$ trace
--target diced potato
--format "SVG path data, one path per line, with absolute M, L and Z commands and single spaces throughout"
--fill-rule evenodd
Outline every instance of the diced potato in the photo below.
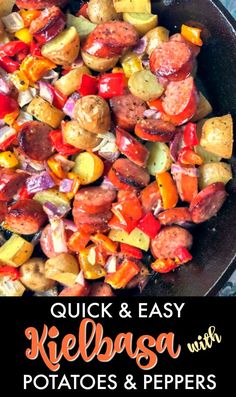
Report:
M 145 13 L 150 14 L 151 12 L 151 1 L 149 0 L 113 0 L 114 5 L 116 12 L 121 13 L 127 12 L 134 13 Z
M 205 96 L 200 92 L 199 104 L 198 105 L 197 110 L 192 120 L 194 122 L 198 121 L 204 118 L 209 115 L 212 111 L 213 110 L 211 105 Z
M 170 150 L 168 146 L 164 143 L 159 142 L 153 143 L 152 144 L 151 142 L 146 145 L 150 152 L 150 153 L 147 165 L 148 170 L 150 174 L 151 175 L 155 176 L 157 173 L 161 173 L 169 170 L 171 166 L 172 162 L 170 154 Z
M 113 0 L 90 0 L 88 3 L 88 16 L 91 22 L 95 23 L 96 24 L 100 24 L 119 19 L 119 15 L 116 11 L 113 4 Z
M 92 153 L 87 152 L 83 152 L 78 155 L 75 160 L 75 164 L 73 169 L 72 171 L 77 174 L 80 180 L 82 185 L 86 185 L 94 182 L 102 176 L 104 169 L 104 164 L 102 160 L 96 155 Z
M 145 37 L 147 40 L 146 53 L 150 56 L 153 50 L 160 44 L 169 40 L 169 31 L 165 28 L 161 26 L 159 26 L 149 31 L 145 36 Z
M 116 229 L 111 230 L 109 234 L 109 238 L 114 241 L 125 243 L 130 245 L 141 249 L 145 251 L 148 251 L 150 244 L 150 239 L 148 235 L 147 235 L 137 228 L 136 228 L 129 234 L 122 230 L 114 230 Z
M 35 97 L 30 103 L 27 108 L 27 112 L 33 116 L 38 120 L 43 122 L 56 129 L 60 126 L 62 120 L 64 119 L 65 115 L 62 111 L 58 109 L 42 98 L 40 97 Z
M 96 263 L 96 257 L 95 246 L 89 246 L 80 252 L 78 257 L 79 259 L 80 266 L 83 271 L 84 279 L 95 280 L 106 276 L 106 270 L 101 265 Z
M 16 234 L 12 234 L 12 235 L 0 248 L 0 264 L 5 265 L 9 265 L 14 267 L 18 267 L 25 263 L 31 256 L 34 248 L 33 244 L 32 244 L 24 239 L 20 236 Z
M 217 162 L 221 160 L 221 157 L 217 156 L 217 155 L 206 150 L 200 145 L 196 145 L 194 148 L 194 149 L 198 155 L 202 158 L 204 163 L 215 162 Z M 202 134 L 202 129 L 206 119 L 203 119 L 197 123 L 197 133 L 199 142 L 200 142 Z
M 15 0 L 0 0 L 0 17 L 8 15 L 12 12 L 13 7 L 15 3 Z
M 133 25 L 138 32 L 140 36 L 144 35 L 152 29 L 153 29 L 157 26 L 158 22 L 158 16 L 156 15 L 144 13 L 124 13 L 123 16 L 124 21 L 125 21 Z
M 70 29 L 70 27 L 75 27 L 76 30 L 79 35 L 80 39 L 83 40 L 95 29 L 97 25 L 93 23 L 86 18 L 82 16 L 77 17 L 69 13 L 67 15 L 67 25 Z
M 80 39 L 76 29 L 74 26 L 72 26 L 62 32 L 53 39 L 43 45 L 42 50 L 42 55 L 46 58 L 57 64 L 57 65 L 68 66 L 75 61 L 79 54 L 80 48 Z
M 87 52 L 81 51 L 81 55 L 84 62 L 91 70 L 99 72 L 104 72 L 109 70 L 113 68 L 117 63 L 119 59 L 119 57 L 104 58 L 100 58 L 89 54 Z
M 62 206 L 64 205 L 66 207 L 70 206 L 70 201 L 65 193 L 62 193 L 55 189 L 49 189 L 47 190 L 41 191 L 35 194 L 33 198 L 35 200 L 39 202 L 43 205 L 47 202 L 49 202 L 55 205 L 56 206 Z
M 73 69 L 56 81 L 55 86 L 58 89 L 65 95 L 68 96 L 72 94 L 76 89 L 80 87 L 81 81 L 82 76 L 85 74 L 90 75 L 91 73 L 89 69 L 85 66 L 81 66 L 81 67 Z
M 14 280 L 9 279 L 9 277 L 1 277 L 0 280 L 0 296 L 10 297 L 14 297 L 21 296 L 24 294 L 25 290 L 25 288 L 22 283 L 18 280 L 12 281 Z
M 78 262 L 74 256 L 67 253 L 62 253 L 55 257 L 47 260 L 45 264 L 45 276 L 48 278 L 56 281 L 67 286 L 72 286 L 76 283 L 76 279 L 78 275 L 79 271 L 79 266 Z
M 132 75 L 129 79 L 128 85 L 130 90 L 133 95 L 138 97 L 145 101 L 150 101 L 158 98 L 162 95 L 164 91 L 164 87 L 159 83 L 157 77 L 148 70 L 143 70 L 137 72 L 133 74 Z
M 229 159 L 232 157 L 233 145 L 233 125 L 232 116 L 229 114 L 221 117 L 214 117 L 209 119 L 204 123 L 202 131 L 202 136 L 200 142 L 200 144 L 204 149 L 224 158 Z
M 199 183 L 200 189 L 202 189 L 209 185 L 213 183 L 220 182 L 227 184 L 233 177 L 231 168 L 230 164 L 223 162 L 213 162 L 209 163 L 206 163 L 199 167 L 200 176 L 199 179 Z
M 74 120 L 71 120 L 65 123 L 62 123 L 62 131 L 64 142 L 70 144 L 80 149 L 87 150 L 93 148 L 95 148 L 101 143 L 102 139 L 100 138 L 95 134 L 88 131 L 81 127 L 78 121 Z
M 54 287 L 55 282 L 51 279 L 46 278 L 45 275 L 45 261 L 40 258 L 32 258 L 29 260 L 20 267 L 20 280 L 25 286 L 33 291 L 46 291 Z

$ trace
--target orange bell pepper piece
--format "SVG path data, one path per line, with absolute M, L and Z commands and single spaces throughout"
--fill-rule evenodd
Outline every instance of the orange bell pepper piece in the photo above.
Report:
M 187 40 L 193 44 L 197 45 L 198 46 L 202 46 L 203 44 L 203 42 L 200 36 L 202 29 L 194 27 L 193 27 L 183 24 L 181 27 L 181 35 Z
M 156 261 L 152 263 L 151 267 L 155 272 L 162 273 L 167 273 L 175 269 L 178 265 L 175 260 L 170 258 L 167 259 L 163 258 L 159 258 L 161 259 L 157 259 Z
M 203 163 L 203 159 L 194 151 L 191 148 L 185 147 L 181 149 L 178 156 L 178 160 L 179 160 L 181 164 L 188 165 L 202 165 Z
M 67 178 L 68 176 L 68 178 L 73 180 L 73 184 L 71 192 L 67 193 L 67 196 L 70 200 L 73 199 L 79 188 L 81 183 L 80 182 L 80 178 L 79 180 L 78 175 L 72 172 L 68 172 Z
M 63 179 L 67 177 L 67 173 L 63 170 L 62 165 L 59 161 L 56 160 L 54 156 L 51 156 L 47 161 L 47 163 L 50 169 L 55 176 L 61 179 Z
M 55 68 L 56 66 L 54 63 L 47 59 L 41 56 L 32 56 L 30 55 L 25 58 L 21 64 L 20 69 L 25 75 L 31 83 L 35 83 L 37 81 L 41 79 L 41 77 L 49 71 Z
M 16 120 L 19 115 L 20 112 L 19 109 L 18 109 L 13 112 L 9 114 L 7 114 L 4 118 L 4 122 L 10 126 L 14 126 L 12 125 L 14 124 Z
M 159 187 L 162 199 L 163 205 L 164 210 L 168 209 L 173 208 L 177 205 L 178 201 L 178 194 L 176 186 L 173 179 L 170 174 L 169 172 L 164 172 L 156 175 L 156 179 Z
M 129 281 L 135 277 L 140 272 L 140 268 L 135 262 L 131 260 L 126 258 L 115 273 L 111 273 L 106 276 L 105 278 L 105 282 L 109 284 L 112 288 L 117 289 L 125 288 Z
M 102 250 L 106 250 L 104 251 L 109 254 L 113 254 L 117 253 L 118 244 L 115 242 L 114 242 L 108 237 L 103 234 L 99 233 L 95 234 L 97 235 L 91 236 L 91 241 L 93 241 L 96 245 L 101 246 Z
M 79 231 L 72 234 L 67 243 L 69 249 L 74 252 L 79 252 L 84 249 L 90 240 L 90 235 Z
M 37 10 L 20 10 L 20 12 L 19 12 L 24 22 L 24 26 L 27 27 L 29 27 L 34 19 L 38 18 L 41 14 L 41 11 Z

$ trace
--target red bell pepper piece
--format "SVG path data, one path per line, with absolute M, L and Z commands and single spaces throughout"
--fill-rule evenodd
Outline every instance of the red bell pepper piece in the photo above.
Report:
M 30 49 L 29 45 L 23 42 L 18 40 L 19 41 L 12 41 L 3 45 L 0 50 L 0 56 L 6 56 L 13 57 L 18 55 L 19 53 L 24 55 L 27 56 L 30 50 Z
M 129 233 L 138 225 L 138 221 L 142 218 L 143 214 L 143 210 L 140 202 L 136 195 L 132 192 L 123 192 L 120 192 L 120 195 L 118 199 L 118 203 L 114 203 L 112 206 L 112 211 L 118 219 L 120 223 L 120 228 L 121 228 Z
M 192 260 L 192 256 L 189 251 L 186 248 L 182 247 L 178 247 L 180 248 L 176 249 L 175 253 L 176 259 L 177 257 L 176 262 L 179 264 L 183 264 L 188 262 Z
M 98 91 L 98 95 L 105 99 L 109 99 L 115 96 L 119 96 L 123 94 L 126 83 L 125 76 L 123 73 L 108 73 L 103 75 L 102 75 L 99 80 Z
M 18 105 L 17 101 L 9 96 L 2 93 L 0 93 L 0 119 L 2 119 L 8 114 L 12 113 L 18 109 Z
M 76 16 L 82 16 L 86 18 L 88 17 L 88 3 L 84 3 L 81 7 L 76 14 Z
M 40 47 L 38 43 L 37 43 L 33 40 L 30 44 L 30 51 L 31 55 L 36 56 L 42 56 Z
M 83 74 L 81 79 L 81 83 L 79 88 L 77 90 L 81 96 L 94 95 L 96 95 L 98 91 L 98 82 L 97 78 L 94 77 L 89 75 Z
M 52 88 L 54 96 L 53 103 L 54 106 L 59 109 L 62 110 L 64 106 L 68 99 L 68 97 L 62 93 L 56 88 L 54 86 L 50 85 L 51 89 Z
M 51 140 L 52 144 L 58 153 L 59 153 L 66 156 L 73 155 L 79 152 L 81 150 L 69 144 L 64 143 L 63 140 L 62 132 L 59 130 L 52 130 L 49 135 Z
M 161 224 L 159 220 L 155 218 L 153 214 L 150 212 L 149 212 L 140 220 L 137 227 L 141 230 L 151 238 L 155 238 L 161 228 Z
M 6 56 L 1 57 L 0 55 L 0 67 L 6 71 L 8 73 L 13 73 L 20 68 L 20 63 L 11 59 L 10 57 Z
M 13 143 L 16 138 L 17 134 L 15 134 L 13 135 L 8 138 L 3 142 L 0 145 L 0 151 L 4 151 Z
M 189 147 L 193 146 L 198 145 L 199 141 L 198 142 L 197 132 L 197 128 L 196 123 L 188 122 L 190 123 L 187 123 L 184 129 L 184 139 L 185 145 Z
M 19 200 L 30 199 L 35 195 L 30 193 L 29 193 L 26 186 L 25 185 L 19 190 L 18 195 Z
M 120 249 L 122 254 L 132 257 L 136 259 L 142 259 L 143 255 L 141 249 L 131 246 L 128 244 L 124 243 L 120 243 Z
M 126 217 L 125 220 L 121 221 L 115 214 L 108 223 L 108 226 L 112 229 L 121 229 L 129 233 L 138 226 L 138 221 L 133 219 L 129 217 Z
M 188 165 L 201 165 L 203 162 L 202 158 L 198 155 L 195 151 L 188 147 L 185 147 L 181 149 L 178 154 L 178 160 L 181 164 Z
M 15 281 L 15 280 L 19 279 L 20 275 L 20 273 L 18 269 L 8 265 L 2 265 L 4 266 L 0 266 L 0 276 L 7 276 L 11 278 L 11 280 Z
M 130 280 L 134 278 L 140 271 L 139 267 L 135 262 L 130 259 L 126 258 L 118 268 L 116 272 L 108 274 L 105 279 L 105 282 L 109 284 L 115 289 L 120 289 L 126 287 Z

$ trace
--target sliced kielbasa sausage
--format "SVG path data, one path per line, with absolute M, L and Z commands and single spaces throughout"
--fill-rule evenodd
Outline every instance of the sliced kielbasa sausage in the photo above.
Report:
M 3 220 L 4 220 L 7 213 L 7 202 L 1 201 L 0 202 L 0 222 L 1 224 Z
M 199 55 L 200 51 L 200 47 L 192 43 L 184 38 L 180 33 L 173 34 L 175 35 L 170 36 L 170 41 L 179 42 L 185 43 L 190 49 L 191 51 L 193 56 L 196 57 Z
M 82 48 L 83 51 L 86 52 L 91 55 L 96 57 L 109 59 L 109 58 L 121 55 L 123 51 L 123 47 L 112 47 L 98 41 L 93 31 L 87 38 Z
M 148 185 L 150 180 L 150 176 L 148 172 L 144 169 L 135 164 L 128 159 L 120 158 L 114 162 L 111 169 L 108 174 L 108 176 L 112 183 L 119 189 L 129 190 L 130 189 L 141 189 Z
M 169 122 L 157 119 L 144 119 L 142 120 L 136 124 L 135 129 L 135 134 L 140 138 L 144 140 L 152 141 L 153 142 L 170 142 L 173 138 L 176 131 L 175 126 Z
M 158 218 L 161 224 L 164 225 L 180 224 L 186 222 L 192 222 L 192 219 L 191 214 L 188 208 L 186 207 L 178 207 L 170 209 L 169 209 L 162 212 L 158 215 Z
M 194 80 L 191 76 L 186 79 L 181 81 L 175 82 L 170 82 L 165 92 L 162 102 L 163 109 L 166 114 L 171 116 L 171 121 L 176 125 L 181 125 L 183 124 L 193 117 L 196 112 L 198 101 L 198 95 Z
M 52 39 L 60 33 L 64 29 L 66 22 L 66 17 L 59 8 L 54 6 L 54 7 L 47 9 L 42 11 L 40 16 L 34 20 L 32 22 L 30 26 L 30 32 L 41 45 Z
M 39 161 L 47 160 L 53 152 L 53 147 L 51 143 L 49 135 L 51 128 L 47 125 L 43 123 L 36 121 L 31 121 L 23 124 L 20 129 L 19 134 L 19 145 L 23 150 L 31 159 Z
M 68 2 L 68 0 L 16 0 L 16 6 L 17 4 L 18 8 L 29 9 L 41 9 L 48 8 L 53 6 L 64 7 Z
M 140 196 L 142 205 L 145 212 L 146 213 L 155 210 L 158 204 L 161 199 L 161 196 L 158 185 L 156 181 L 154 181 L 141 191 L 141 192 Z
M 59 254 L 55 252 L 53 245 L 52 234 L 51 226 L 49 223 L 43 230 L 40 239 L 40 245 L 43 252 L 48 258 L 52 258 L 57 256 Z
M 47 218 L 40 203 L 34 200 L 28 199 L 20 200 L 14 204 L 10 207 L 8 213 L 5 218 L 6 225 L 13 232 L 25 235 L 29 235 L 38 232 L 42 225 L 46 222 Z
M 83 285 L 78 283 L 71 287 L 67 287 L 62 290 L 59 294 L 59 296 L 65 296 L 69 297 L 76 296 L 88 296 L 91 288 L 90 284 L 85 280 Z
M 159 233 L 151 242 L 151 250 L 152 254 L 156 259 L 161 258 L 174 258 L 176 257 L 175 253 L 177 249 L 181 247 L 184 248 L 189 249 L 191 248 L 193 239 L 191 234 L 185 229 L 178 226 L 165 226 Z
M 189 47 L 186 43 L 177 41 L 170 41 L 162 43 L 151 53 L 150 60 L 150 68 L 153 73 L 158 76 L 164 77 L 171 81 L 177 81 L 185 79 L 191 72 L 193 68 L 193 58 L 192 53 Z
M 26 173 L 22 172 L 17 172 L 14 170 L 7 168 L 2 168 L 0 171 L 0 201 L 8 201 L 12 200 L 13 197 L 24 184 L 28 176 Z
M 120 47 L 124 48 L 131 47 L 135 46 L 138 42 L 139 38 L 138 34 L 134 27 L 130 24 L 126 22 L 122 21 L 110 21 L 112 22 L 107 22 L 99 25 L 94 29 L 93 34 L 97 41 L 110 47 Z
M 201 223 L 208 220 L 212 217 L 215 216 L 222 206 L 226 199 L 227 195 L 224 184 L 220 182 L 216 182 L 206 187 L 201 191 L 198 194 L 192 201 L 190 205 L 190 210 L 193 222 L 196 223 Z
M 94 282 L 91 287 L 90 294 L 88 295 L 95 297 L 103 297 L 107 296 L 111 297 L 114 296 L 113 290 L 112 289 L 110 285 L 106 283 L 102 282 Z
M 114 97 L 110 100 L 110 104 L 113 112 L 114 118 L 115 123 L 122 128 L 126 130 L 134 130 L 136 124 L 139 120 L 143 118 L 143 115 L 147 107 L 146 103 L 141 99 L 136 97 L 129 93 L 121 96 Z
M 96 214 L 105 212 L 111 209 L 111 205 L 113 201 L 114 201 L 116 197 L 116 193 L 115 189 L 108 189 L 101 187 L 87 187 L 79 190 L 75 197 L 74 204 L 75 207 L 90 214 Z

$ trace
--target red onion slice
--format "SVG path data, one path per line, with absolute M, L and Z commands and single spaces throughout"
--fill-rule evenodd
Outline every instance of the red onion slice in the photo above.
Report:
M 43 81 L 40 81 L 38 82 L 39 86 L 39 96 L 44 99 L 51 104 L 53 103 L 54 97 L 54 93 L 52 89 L 49 84 Z
M 29 178 L 27 178 L 26 183 L 27 191 L 30 193 L 35 193 L 52 188 L 55 186 L 55 183 L 51 176 L 45 171 L 41 173 L 34 175 Z
M 183 135 L 182 131 L 179 129 L 175 134 L 174 138 L 173 139 L 170 144 L 170 153 L 172 160 L 176 162 L 178 159 L 178 153 L 181 147 Z
M 176 174 L 181 173 L 190 176 L 195 177 L 199 177 L 199 173 L 198 169 L 193 166 L 184 167 L 179 164 L 172 164 L 171 169 L 171 174 L 175 175 Z
M 64 179 L 60 182 L 59 191 L 63 193 L 68 193 L 72 191 L 73 183 L 74 183 L 73 179 Z
M 59 254 L 68 252 L 68 247 L 67 247 L 65 230 L 64 223 L 62 219 L 54 218 L 49 218 L 49 219 L 51 226 L 53 247 L 55 252 Z
M 68 116 L 71 118 L 74 118 L 74 108 L 77 101 L 80 97 L 79 93 L 73 93 L 68 99 L 63 108 L 63 112 Z
M 141 55 L 144 54 L 147 46 L 147 39 L 146 37 L 142 37 L 139 41 L 137 45 L 133 48 L 133 52 L 137 54 L 137 55 Z

